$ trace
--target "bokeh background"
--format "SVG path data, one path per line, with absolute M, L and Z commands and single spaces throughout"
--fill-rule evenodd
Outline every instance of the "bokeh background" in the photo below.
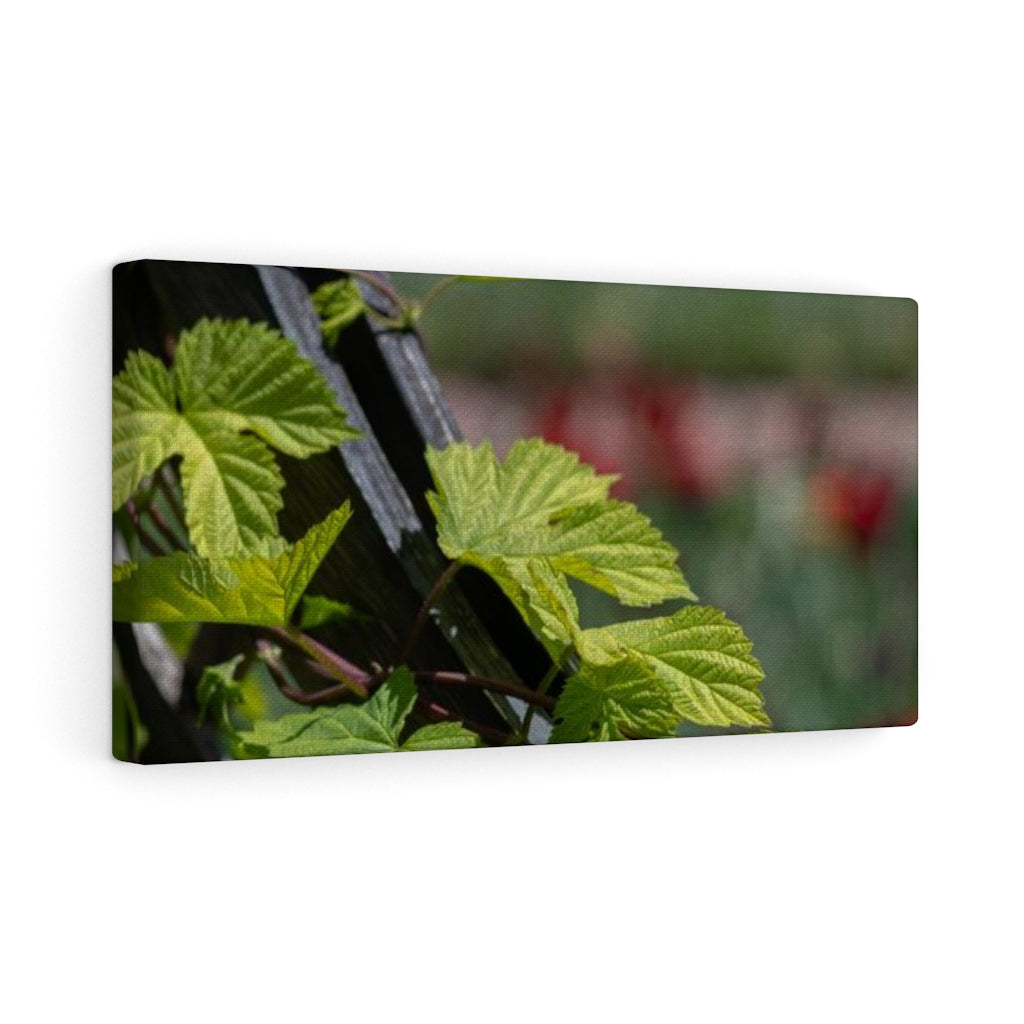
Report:
M 420 318 L 428 353 L 468 440 L 491 439 L 501 453 L 518 437 L 539 435 L 577 451 L 601 471 L 621 474 L 617 494 L 639 504 L 681 553 L 683 571 L 702 601 L 722 608 L 744 626 L 764 667 L 766 705 L 777 729 L 786 731 L 910 724 L 917 718 L 917 307 L 910 299 L 522 280 L 466 280 L 438 289 L 444 279 L 430 275 L 392 274 L 396 289 L 409 300 L 435 293 Z M 583 625 L 595 625 L 652 611 L 624 609 L 587 587 L 578 588 Z

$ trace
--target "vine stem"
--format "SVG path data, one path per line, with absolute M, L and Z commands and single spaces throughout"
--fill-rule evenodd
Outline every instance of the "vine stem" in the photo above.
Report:
M 186 537 L 189 536 L 183 508 L 173 487 L 164 472 L 168 467 L 162 467 L 154 473 L 154 478 L 158 487 L 163 494 L 174 519 L 180 527 Z
M 169 545 L 172 551 L 181 550 L 181 545 L 177 538 L 161 514 L 151 502 L 147 510 L 147 514 Z
M 400 664 L 408 665 L 431 609 L 451 582 L 461 567 L 461 563 L 453 560 L 435 582 L 433 586 L 424 599 L 416 619 L 407 637 L 399 659 Z
M 373 287 L 392 302 L 396 309 L 398 317 L 401 317 L 405 307 L 400 297 L 393 288 L 370 272 L 343 268 L 340 272 L 361 280 Z
M 459 716 L 435 703 L 421 697 L 417 699 L 417 707 L 428 716 L 436 720 L 447 721 L 460 721 L 465 727 L 497 745 L 502 746 L 506 744 L 506 737 L 501 731 L 487 725 L 468 719 Z
M 425 311 L 440 295 L 459 282 L 460 278 L 456 275 L 443 278 L 432 286 L 421 301 L 419 307 L 421 312 Z
M 417 683 L 432 683 L 469 686 L 474 686 L 521 699 L 532 706 L 536 705 L 552 711 L 556 703 L 554 699 L 531 689 L 512 683 L 466 673 L 451 671 L 416 671 L 413 675 Z
M 554 699 L 519 685 L 472 674 L 453 671 L 422 671 L 412 673 L 417 685 L 425 683 L 462 686 L 471 686 L 519 698 L 531 704 L 553 710 L 556 703 Z M 332 703 L 352 693 L 351 683 L 344 682 L 316 691 L 302 691 L 291 686 L 282 674 L 275 674 L 275 681 L 283 694 L 298 703 L 308 706 L 320 706 Z M 270 667 L 280 673 L 280 666 L 269 655 L 269 645 L 264 641 L 257 641 L 261 659 Z
M 257 649 L 259 656 L 264 662 L 280 692 L 286 697 L 298 703 L 308 706 L 316 706 L 331 702 L 327 698 L 335 699 L 344 695 L 347 689 L 343 686 L 338 686 L 314 693 L 307 693 L 291 686 L 281 663 L 273 653 L 272 645 L 263 640 L 257 640 Z M 438 704 L 431 702 L 428 698 L 420 696 L 416 700 L 417 707 L 429 717 L 436 721 L 461 721 L 465 727 L 499 745 L 505 744 L 505 735 L 490 726 L 467 719 L 461 719 L 454 713 Z
M 156 540 L 146 530 L 142 522 L 137 508 L 133 499 L 128 499 L 125 504 L 126 509 L 137 534 L 139 541 L 149 554 L 158 557 L 167 554 Z
M 274 635 L 296 647 L 324 669 L 341 684 L 341 692 L 351 692 L 362 698 L 368 697 L 371 675 L 312 638 L 296 629 L 290 627 L 268 627 Z M 335 699 L 342 693 L 335 693 L 331 699 Z M 318 691 L 317 695 L 322 697 L 323 691 Z M 332 687 L 328 689 L 337 691 L 338 687 Z
M 335 699 L 351 693 L 351 689 L 345 684 L 338 684 L 325 690 L 309 693 L 292 686 L 281 662 L 277 655 L 280 649 L 263 639 L 257 639 L 256 644 L 257 655 L 266 666 L 279 690 L 287 698 L 301 705 L 312 706 L 329 702 L 324 695 L 329 693 Z

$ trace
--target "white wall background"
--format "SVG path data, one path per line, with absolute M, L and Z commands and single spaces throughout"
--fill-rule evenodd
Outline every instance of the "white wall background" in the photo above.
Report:
M 2 884 L 3 1016 L 10 1021 L 555 1020 L 1001 1021 L 1020 1018 L 1020 597 L 1020 62 L 1010 5 L 852 4 L 463 3 L 265 4 L 175 2 L 16 5 L 0 30 L 2 137 L 4 531 Z M 108 451 L 110 265 L 137 255 L 913 296 L 921 304 L 921 722 L 910 729 L 669 742 L 603 747 L 139 769 L 109 759 Z

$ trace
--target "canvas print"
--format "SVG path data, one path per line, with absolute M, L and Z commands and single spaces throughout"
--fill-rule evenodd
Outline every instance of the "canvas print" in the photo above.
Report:
M 910 299 L 142 260 L 115 267 L 112 405 L 113 751 L 120 760 L 151 763 L 535 745 L 908 725 L 917 718 L 917 308 Z

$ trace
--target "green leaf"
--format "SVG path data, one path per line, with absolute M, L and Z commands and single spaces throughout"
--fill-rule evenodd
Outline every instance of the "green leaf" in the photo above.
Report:
M 112 754 L 118 760 L 127 762 L 133 760 L 133 753 L 132 732 L 133 724 L 127 691 L 125 685 L 114 683 L 112 697 Z
M 262 538 L 278 534 L 277 513 L 283 504 L 280 495 L 283 479 L 272 454 L 260 440 L 252 436 L 242 436 L 224 430 L 201 433 L 183 426 L 181 477 L 187 526 L 191 542 L 199 553 L 212 556 L 237 553 L 253 546 Z
M 148 731 L 141 721 L 132 694 L 124 682 L 115 682 L 113 686 L 112 721 L 112 755 L 120 761 L 135 762 L 148 741 Z
M 322 285 L 312 293 L 311 298 L 321 320 L 321 328 L 326 344 L 330 347 L 336 345 L 342 331 L 361 316 L 367 308 L 357 284 L 352 278 L 342 278 Z
M 572 642 L 577 611 L 565 578 L 572 577 L 613 595 L 625 604 L 643 606 L 675 597 L 695 598 L 677 564 L 677 553 L 634 505 L 607 497 L 615 476 L 600 476 L 565 449 L 536 439 L 516 441 L 503 464 L 499 464 L 488 441 L 476 448 L 462 442 L 441 450 L 427 449 L 427 460 L 437 490 L 426 495 L 437 520 L 439 545 L 447 556 L 488 572 L 552 649 Z
M 148 352 L 129 352 L 123 370 L 113 378 L 113 407 L 112 470 L 113 510 L 118 509 L 138 487 L 142 480 L 180 449 L 179 431 L 180 419 L 176 406 L 172 376 L 163 363 Z
M 145 561 L 114 566 L 113 617 L 115 621 L 191 622 L 215 622 L 276 626 L 286 626 L 304 590 L 351 515 L 348 501 L 293 545 L 278 538 L 262 541 L 261 550 L 232 557 L 212 559 L 181 552 Z
M 257 722 L 250 731 L 239 733 L 246 753 L 272 757 L 384 752 L 398 750 L 399 736 L 405 719 L 415 703 L 416 687 L 411 673 L 403 668 L 396 671 L 361 705 L 348 704 L 288 715 L 271 722 Z
M 244 656 L 240 654 L 225 662 L 204 668 L 196 690 L 196 697 L 198 704 L 198 716 L 201 723 L 206 717 L 211 710 L 214 720 L 222 721 L 226 720 L 227 710 L 234 704 L 240 703 L 242 699 L 241 683 L 234 678 L 237 667 L 244 660 Z
M 554 711 L 555 724 L 550 740 L 557 743 L 665 737 L 672 735 L 678 722 L 671 695 L 664 683 L 652 675 L 638 658 L 626 658 L 612 665 L 584 665 L 579 673 L 567 682 Z
M 467 553 L 493 550 L 516 528 L 542 530 L 570 510 L 607 499 L 609 487 L 619 478 L 611 475 L 599 476 L 574 453 L 537 439 L 515 441 L 502 465 L 498 463 L 489 441 L 474 448 L 466 442 L 452 443 L 441 451 L 428 447 L 426 458 L 437 490 L 427 495 L 437 520 L 439 543 L 447 555 L 455 560 Z
M 623 603 L 632 606 L 647 606 L 671 598 L 683 597 L 695 599 L 677 564 L 677 551 L 633 504 L 610 500 L 573 509 L 546 530 L 523 534 L 508 541 L 509 557 L 530 559 L 542 554 L 555 569 L 616 597 Z
M 740 627 L 719 610 L 711 607 L 688 607 L 666 617 L 621 623 L 595 629 L 584 630 L 578 635 L 577 648 L 584 662 L 591 666 L 610 666 L 624 659 L 639 659 L 651 678 L 661 681 L 668 688 L 677 717 L 705 726 L 724 726 L 771 727 L 771 722 L 765 711 L 759 685 L 764 677 L 760 664 L 751 653 L 752 644 Z
M 531 560 L 525 563 L 528 580 L 516 577 L 525 564 L 519 562 L 508 564 L 508 582 L 498 581 L 508 595 L 518 594 L 513 600 L 534 632 L 541 637 L 554 660 L 559 660 L 567 645 L 574 644 L 579 632 L 579 617 L 578 604 L 565 576 L 555 570 L 547 560 Z M 502 570 L 496 565 L 493 570 L 499 574 Z
M 181 335 L 172 372 L 148 352 L 131 352 L 113 383 L 113 506 L 116 510 L 162 462 L 175 455 L 182 456 L 181 475 L 190 542 L 204 556 L 236 554 L 252 547 L 262 538 L 276 536 L 283 478 L 268 444 L 293 457 L 304 458 L 360 435 L 351 428 L 317 369 L 299 356 L 293 343 L 267 324 L 203 319 Z
M 356 611 L 351 604 L 336 601 L 327 597 L 316 595 L 307 595 L 302 598 L 298 625 L 301 630 L 311 629 L 330 624 L 347 624 L 364 620 L 368 617 Z
M 138 563 L 134 562 L 124 562 L 120 563 L 116 563 L 112 565 L 112 576 L 114 585 L 128 578 L 138 571 Z
M 423 726 L 412 734 L 401 747 L 401 751 L 418 751 L 448 749 L 462 749 L 482 747 L 483 743 L 480 737 L 457 722 L 446 722 Z
M 187 658 L 200 629 L 200 623 L 183 623 L 175 622 L 161 624 L 161 630 L 165 639 L 177 657 L 183 661 Z
M 398 669 L 361 705 L 348 704 L 285 716 L 273 722 L 257 722 L 251 730 L 239 734 L 243 753 L 249 756 L 266 757 L 308 756 L 436 749 L 451 749 L 482 745 L 480 739 L 457 723 L 427 726 L 418 730 L 402 745 L 399 739 L 406 719 L 416 700 L 416 686 L 411 672 L 403 667 Z

